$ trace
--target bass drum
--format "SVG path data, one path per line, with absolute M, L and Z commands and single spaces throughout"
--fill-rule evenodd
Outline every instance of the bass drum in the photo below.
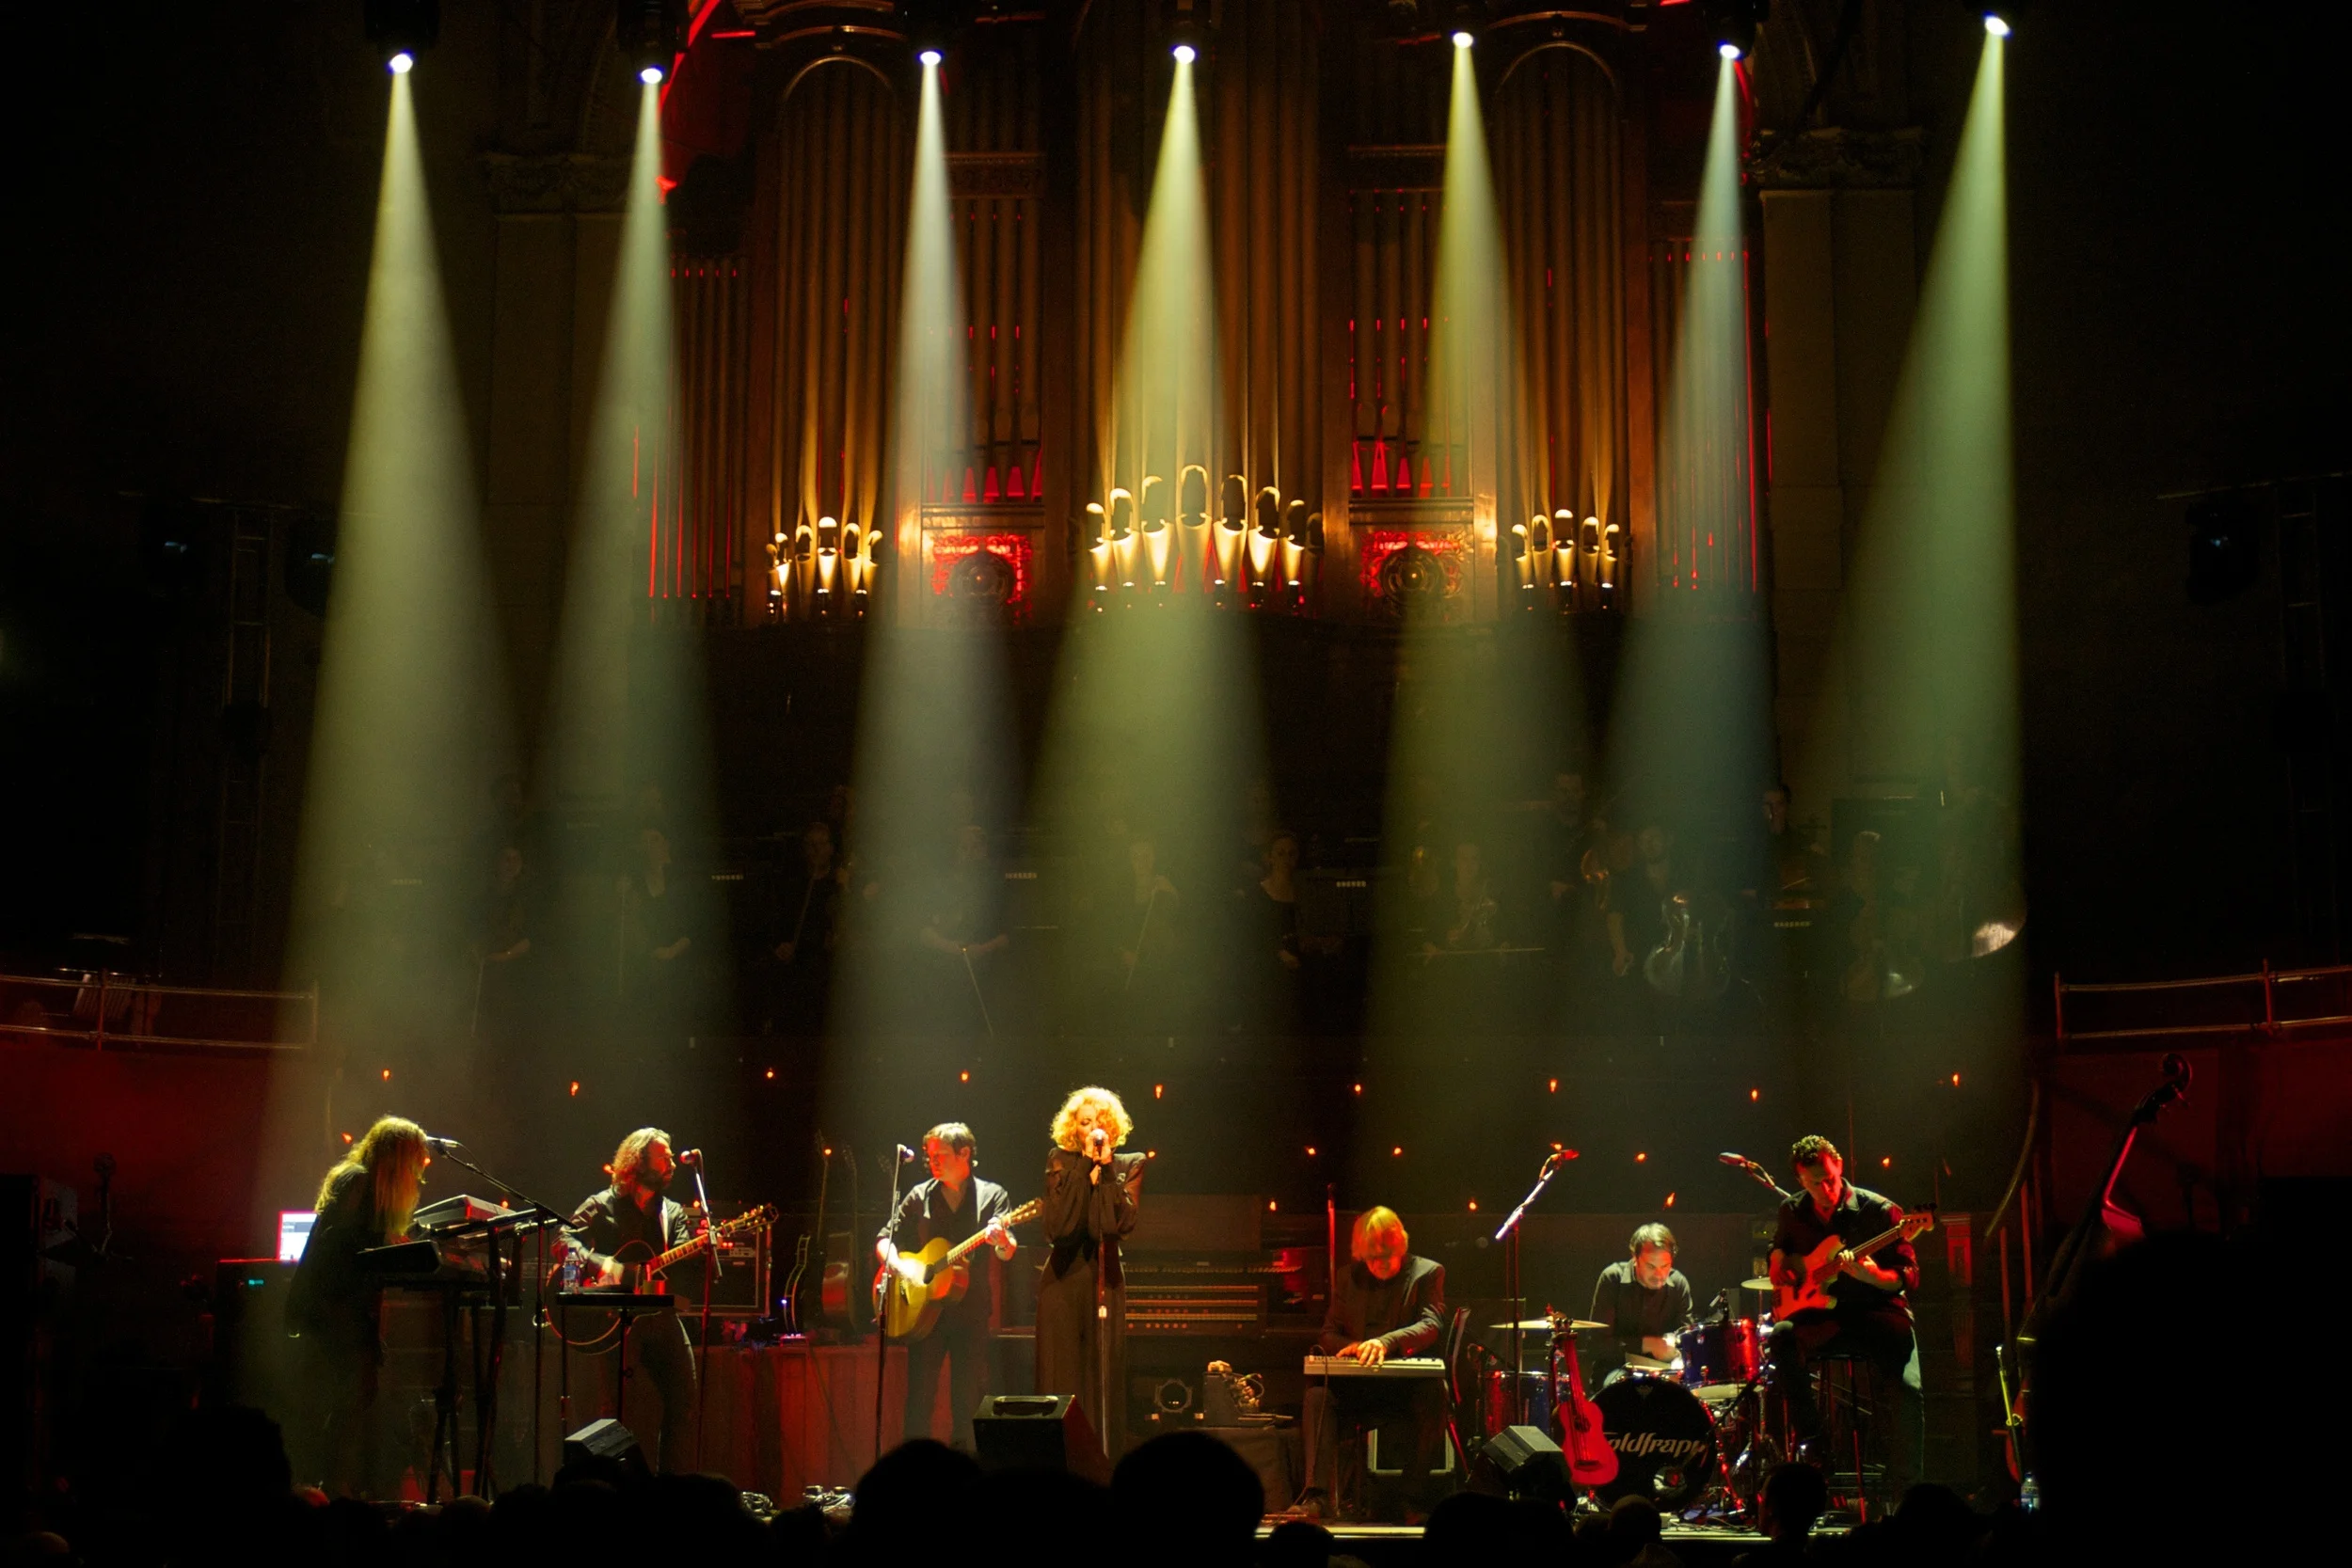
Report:
M 1597 1489 L 1597 1496 L 1609 1502 L 1636 1492 L 1656 1500 L 1662 1512 L 1681 1512 L 1695 1506 L 1719 1471 L 1715 1421 L 1707 1406 L 1683 1386 L 1661 1377 L 1634 1373 L 1605 1387 L 1595 1401 L 1602 1415 L 1604 1434 L 1620 1462 L 1616 1480 Z

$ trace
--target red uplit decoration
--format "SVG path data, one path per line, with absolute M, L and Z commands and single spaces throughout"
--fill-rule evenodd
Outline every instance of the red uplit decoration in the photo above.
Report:
M 706 156 L 729 159 L 740 154 L 752 121 L 753 78 L 758 60 L 755 33 L 743 26 L 729 0 L 695 0 L 682 52 L 674 58 L 660 90 L 664 194 L 684 179 L 695 162 Z
M 1017 624 L 1026 623 L 1035 562 L 1035 538 L 1022 531 L 939 531 L 927 534 L 926 546 L 930 560 L 930 590 L 934 598 L 987 597 L 1000 600 L 1009 617 Z M 959 575 L 959 565 L 985 552 L 1003 563 L 985 572 L 969 569 Z
M 1443 596 L 1452 597 L 1461 594 L 1471 555 L 1468 531 L 1388 528 L 1371 528 L 1362 531 L 1359 556 L 1359 579 L 1367 596 L 1377 599 L 1387 596 L 1390 585 L 1386 570 L 1391 558 L 1408 548 L 1417 548 L 1434 560 L 1444 578 Z

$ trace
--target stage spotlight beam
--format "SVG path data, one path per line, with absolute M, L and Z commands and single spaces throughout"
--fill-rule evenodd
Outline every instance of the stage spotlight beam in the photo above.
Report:
M 1984 28 L 1987 33 L 1996 39 L 2007 39 L 2011 33 L 2010 24 L 1998 13 L 1987 12 L 1984 18 Z
M 1474 35 L 1466 29 L 1457 29 L 1451 34 L 1451 40 L 1454 48 L 1464 50 L 1471 48 L 1475 41 Z
M 1192 44 L 1186 43 L 1177 43 L 1171 51 L 1176 62 L 1181 65 L 1192 65 L 1197 57 L 1197 52 Z
M 415 62 L 414 55 L 403 49 L 392 54 L 387 61 L 388 70 L 394 74 L 406 74 L 413 69 Z

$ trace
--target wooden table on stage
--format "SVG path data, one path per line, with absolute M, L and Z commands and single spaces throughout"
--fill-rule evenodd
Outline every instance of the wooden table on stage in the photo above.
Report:
M 768 1493 L 783 1507 L 797 1507 L 808 1484 L 848 1488 L 873 1464 L 876 1356 L 872 1342 L 861 1345 L 715 1345 L 709 1350 L 704 1454 L 696 1468 L 728 1477 L 739 1489 Z M 902 1440 L 907 1352 L 896 1345 L 888 1352 L 882 1404 L 884 1451 Z M 932 1419 L 944 1431 L 948 1400 L 944 1377 Z

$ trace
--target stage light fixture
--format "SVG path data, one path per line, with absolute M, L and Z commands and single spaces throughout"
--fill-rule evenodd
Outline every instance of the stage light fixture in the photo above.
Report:
M 959 6 L 955 0 L 902 0 L 899 12 L 905 35 L 919 65 L 935 68 L 942 63 L 961 26 L 969 24 L 969 6 Z
M 2002 17 L 1996 13 L 1987 13 L 1984 17 L 1984 26 L 1987 33 L 1995 38 L 2006 39 L 2011 32 L 2010 24 Z
M 1451 41 L 1455 49 L 1470 49 L 1474 43 L 1475 38 L 1469 30 L 1456 30 L 1451 34 Z
M 1727 60 L 1739 60 L 1753 54 L 1759 26 L 1770 17 L 1771 0 L 1713 0 L 1708 10 L 1715 24 L 1719 55 Z
M 616 0 L 614 41 L 637 78 L 650 87 L 661 84 L 677 56 L 679 40 L 683 33 L 684 7 L 680 0 Z
M 1175 59 L 1180 65 L 1191 65 L 1198 55 L 1195 47 L 1188 43 L 1179 43 L 1171 50 Z
M 364 37 L 380 50 L 388 70 L 394 74 L 405 74 L 414 68 L 417 54 L 437 42 L 439 21 L 439 0 L 364 0 L 363 25 Z

